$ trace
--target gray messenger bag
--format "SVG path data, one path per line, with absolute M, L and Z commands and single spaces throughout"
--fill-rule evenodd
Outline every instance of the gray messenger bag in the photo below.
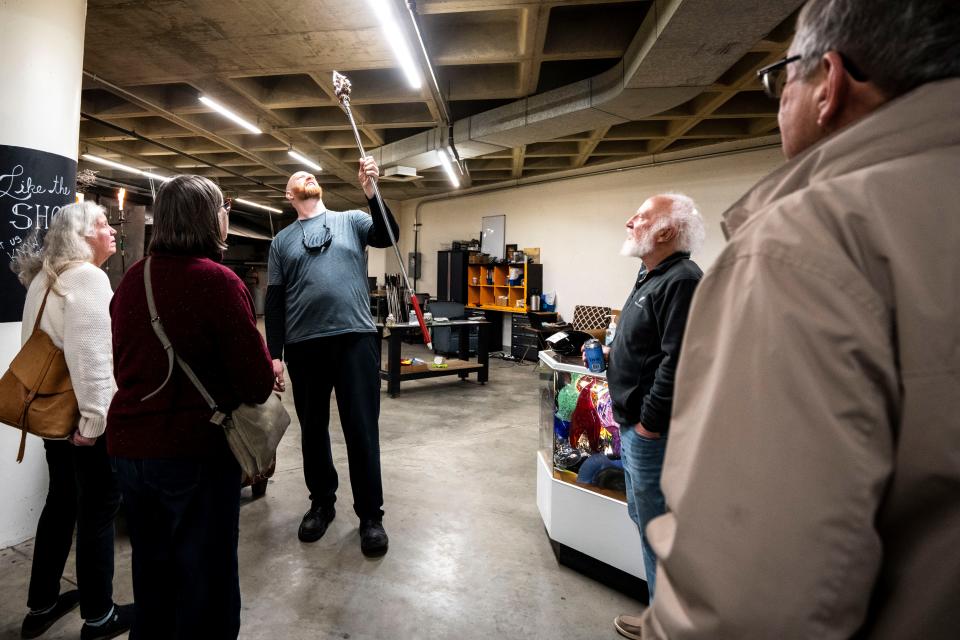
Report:
M 164 330 L 157 311 L 152 289 L 151 272 L 151 262 L 152 258 L 148 257 L 145 263 L 144 276 L 146 293 L 152 328 L 163 346 L 168 358 L 168 370 L 166 378 L 161 386 L 141 400 L 146 400 L 158 393 L 169 381 L 176 361 L 210 407 L 213 412 L 210 422 L 223 428 L 229 447 L 240 466 L 245 478 L 253 478 L 266 472 L 274 460 L 277 448 L 291 420 L 278 395 L 272 392 L 264 404 L 242 404 L 228 415 L 219 410 L 216 403 L 190 367 L 175 351 Z

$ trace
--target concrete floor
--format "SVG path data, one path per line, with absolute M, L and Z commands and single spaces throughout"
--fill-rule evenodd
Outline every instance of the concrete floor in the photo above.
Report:
M 535 503 L 539 380 L 531 367 L 493 359 L 488 385 L 443 378 L 405 383 L 394 400 L 381 391 L 381 436 L 386 528 L 390 537 L 390 551 L 383 559 L 367 560 L 360 552 L 356 518 L 353 513 L 345 450 L 337 416 L 331 420 L 335 456 L 341 480 L 337 517 L 322 540 L 312 544 L 299 543 L 295 532 L 308 503 L 303 481 L 298 425 L 295 418 L 278 452 L 278 467 L 264 498 L 251 501 L 248 488 L 243 492 L 240 521 L 240 574 L 243 603 L 241 638 L 371 640 L 516 638 L 577 639 L 616 638 L 611 622 L 618 613 L 641 611 L 641 604 L 556 563 Z M 0 551 L 0 638 L 17 638 L 25 606 L 33 541 Z M 121 603 L 132 601 L 129 540 L 118 538 L 114 598 Z M 43 638 L 78 638 L 81 621 L 76 611 L 59 622 Z M 64 588 L 75 582 L 73 558 L 69 559 Z M 405 345 L 404 354 L 427 356 L 427 351 Z M 293 417 L 292 397 L 288 388 L 285 399 Z

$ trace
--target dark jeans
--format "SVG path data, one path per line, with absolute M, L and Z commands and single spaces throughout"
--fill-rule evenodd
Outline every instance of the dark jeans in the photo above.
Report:
M 637 434 L 633 427 L 621 427 L 621 457 L 624 467 L 628 508 L 628 513 L 640 531 L 643 559 L 650 601 L 654 599 L 657 557 L 646 536 L 646 528 L 650 521 L 666 512 L 665 498 L 661 488 L 661 476 L 667 442 L 667 437 L 652 439 Z
M 136 617 L 130 638 L 136 640 L 236 639 L 240 629 L 240 594 L 238 570 L 238 539 L 240 467 L 226 450 L 222 456 L 202 458 L 148 459 L 114 458 L 128 517 L 133 554 L 132 567 Z
M 329 432 L 330 394 L 334 389 L 346 445 L 355 512 L 362 519 L 381 519 L 383 500 L 379 447 L 380 359 L 377 333 L 351 333 L 337 336 L 312 339 L 285 346 L 286 358 L 301 431 L 305 481 L 314 506 L 333 507 L 339 479 L 333 461 Z
M 77 447 L 67 441 L 45 440 L 44 444 L 50 479 L 47 497 L 38 524 L 28 596 L 28 606 L 34 610 L 44 609 L 56 604 L 60 591 L 60 582 L 72 544 L 75 524 L 77 531 L 76 570 L 80 597 L 81 614 L 84 619 L 94 620 L 107 614 L 113 605 L 112 586 L 114 571 L 114 519 L 119 508 L 120 495 L 106 450 L 105 437 L 100 437 L 92 447 Z

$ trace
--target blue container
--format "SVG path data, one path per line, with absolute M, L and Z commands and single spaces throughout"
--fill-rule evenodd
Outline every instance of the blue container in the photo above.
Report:
M 589 370 L 594 373 L 599 373 L 605 371 L 606 367 L 606 363 L 603 354 L 603 350 L 600 342 L 595 339 L 591 339 L 584 343 L 584 353 Z

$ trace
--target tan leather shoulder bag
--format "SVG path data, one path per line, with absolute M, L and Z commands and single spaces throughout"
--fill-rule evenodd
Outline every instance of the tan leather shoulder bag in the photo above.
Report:
M 79 423 L 80 412 L 63 351 L 55 345 L 49 335 L 39 328 L 50 291 L 49 287 L 37 315 L 32 334 L 11 363 L 8 370 L 0 380 L 0 421 L 22 431 L 17 459 L 18 463 L 22 461 L 28 432 L 46 439 L 64 439 L 69 437 Z

